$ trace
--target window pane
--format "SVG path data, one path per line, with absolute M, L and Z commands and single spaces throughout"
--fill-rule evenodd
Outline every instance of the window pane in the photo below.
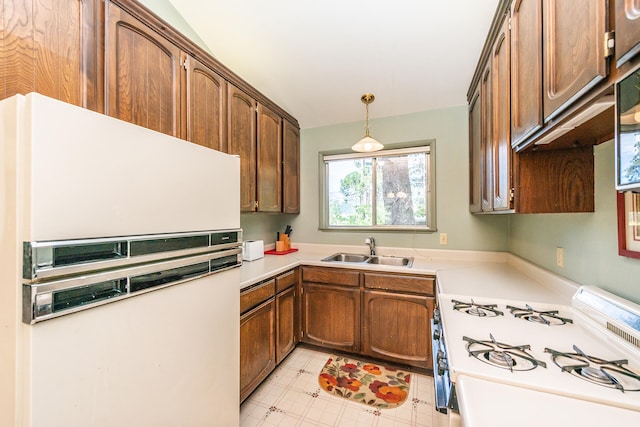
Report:
M 329 226 L 372 226 L 372 159 L 366 158 L 364 159 L 350 159 L 327 162 L 327 175 L 329 214 Z
M 417 153 L 394 157 L 382 157 L 377 160 L 376 171 L 376 177 L 377 225 L 427 225 L 426 187 L 427 167 L 427 155 L 423 153 Z

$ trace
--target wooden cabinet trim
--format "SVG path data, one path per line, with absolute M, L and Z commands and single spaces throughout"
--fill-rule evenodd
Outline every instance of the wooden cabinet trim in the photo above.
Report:
M 240 294 L 240 308 L 241 314 L 260 304 L 275 295 L 275 279 L 271 279 L 245 291 Z

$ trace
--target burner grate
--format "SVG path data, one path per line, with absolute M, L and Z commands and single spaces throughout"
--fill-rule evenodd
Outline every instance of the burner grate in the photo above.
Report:
M 496 317 L 505 314 L 501 311 L 497 310 L 497 304 L 477 304 L 471 298 L 471 302 L 465 302 L 452 299 L 453 307 L 454 310 L 478 317 Z
M 556 325 L 564 325 L 568 323 L 573 323 L 572 319 L 560 317 L 557 310 L 543 311 L 537 310 L 533 308 L 527 303 L 524 308 L 517 307 L 509 305 L 506 306 L 516 318 L 523 319 L 531 322 L 544 324 L 549 326 Z
M 546 367 L 546 363 L 538 360 L 531 356 L 527 351 L 531 349 L 530 345 L 524 345 L 514 346 L 496 341 L 492 334 L 490 334 L 490 340 L 476 340 L 463 335 L 463 340 L 467 342 L 467 347 L 468 354 L 483 362 L 496 367 L 510 370 L 511 372 L 518 371 L 526 371 L 534 369 L 538 366 Z
M 616 360 L 610 361 L 592 356 L 586 354 L 575 345 L 573 345 L 574 353 L 566 353 L 547 348 L 544 351 L 551 354 L 554 363 L 560 368 L 562 372 L 567 372 L 576 377 L 601 386 L 617 389 L 623 392 L 636 391 L 640 391 L 640 375 L 636 373 L 624 366 L 628 364 L 628 360 Z

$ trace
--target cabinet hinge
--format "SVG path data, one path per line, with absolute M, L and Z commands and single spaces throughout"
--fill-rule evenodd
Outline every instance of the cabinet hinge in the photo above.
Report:
M 609 32 L 605 32 L 604 35 L 604 57 L 607 58 L 613 55 L 614 54 L 615 42 L 615 31 L 611 31 Z
M 258 201 L 256 201 L 258 200 L 254 201 L 254 207 L 257 211 L 258 209 Z
M 188 62 L 186 58 L 184 59 L 183 59 L 181 64 L 184 69 L 188 71 Z
M 509 201 L 512 202 L 514 201 L 514 188 L 511 188 L 509 194 Z

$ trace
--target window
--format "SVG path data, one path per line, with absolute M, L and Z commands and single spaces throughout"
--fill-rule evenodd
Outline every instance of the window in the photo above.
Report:
M 375 229 L 435 231 L 433 181 L 434 171 L 432 166 L 433 142 L 424 142 L 418 147 L 393 149 L 370 153 L 326 154 L 321 156 L 323 177 L 321 229 L 341 230 L 346 229 Z

